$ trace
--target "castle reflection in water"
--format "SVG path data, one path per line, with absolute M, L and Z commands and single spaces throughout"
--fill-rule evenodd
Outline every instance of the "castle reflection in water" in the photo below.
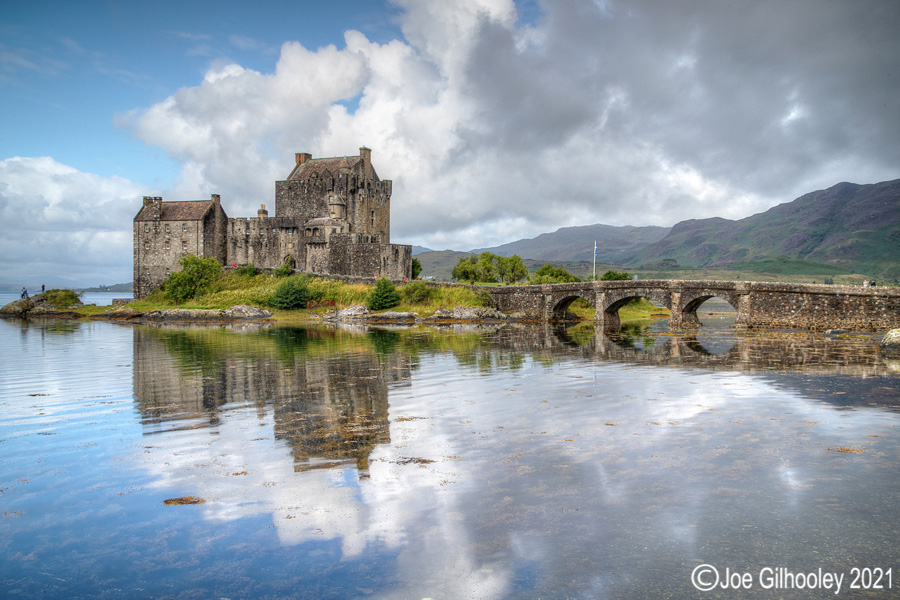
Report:
M 327 467 L 354 461 L 362 477 L 368 472 L 368 456 L 375 445 L 389 442 L 388 387 L 410 379 L 410 370 L 404 353 L 377 352 L 381 334 L 357 336 L 284 328 L 245 332 L 207 327 L 138 327 L 134 335 L 134 390 L 145 433 L 150 434 L 184 428 L 214 427 L 219 423 L 220 411 L 239 406 L 255 406 L 261 419 L 267 410 L 274 416 L 276 438 L 290 444 L 296 471 Z

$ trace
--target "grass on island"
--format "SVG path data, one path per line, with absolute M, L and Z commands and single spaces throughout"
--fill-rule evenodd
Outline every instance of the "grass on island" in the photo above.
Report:
M 361 283 L 350 283 L 310 276 L 305 277 L 312 298 L 309 309 L 295 310 L 283 310 L 272 307 L 272 299 L 278 286 L 284 279 L 265 274 L 249 276 L 233 273 L 225 273 L 218 278 L 213 291 L 177 305 L 170 301 L 162 290 L 157 290 L 146 298 L 128 305 L 142 312 L 153 310 L 177 308 L 206 309 L 225 309 L 238 304 L 244 304 L 260 307 L 273 312 L 275 321 L 293 321 L 354 305 L 366 305 L 374 286 Z M 428 293 L 426 298 L 418 297 L 418 301 L 405 300 L 389 310 L 400 312 L 415 312 L 424 317 L 431 315 L 441 307 L 450 310 L 458 306 L 483 306 L 486 299 L 484 294 L 465 286 L 427 286 Z M 421 282 L 412 282 L 397 286 L 402 299 L 410 294 L 404 294 L 405 287 Z

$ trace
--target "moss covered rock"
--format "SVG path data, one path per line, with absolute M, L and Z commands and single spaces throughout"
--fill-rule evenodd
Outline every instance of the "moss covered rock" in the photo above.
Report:
M 888 331 L 883 338 L 880 345 L 881 351 L 884 356 L 895 358 L 900 358 L 900 328 Z

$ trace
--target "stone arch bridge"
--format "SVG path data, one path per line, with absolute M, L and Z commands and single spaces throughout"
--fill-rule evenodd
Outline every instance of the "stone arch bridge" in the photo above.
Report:
M 567 309 L 577 298 L 585 298 L 595 309 L 595 324 L 605 331 L 616 331 L 619 327 L 618 310 L 631 300 L 642 297 L 670 310 L 669 328 L 674 330 L 689 329 L 700 325 L 696 309 L 707 300 L 714 297 L 724 299 L 737 311 L 736 326 L 750 328 L 791 328 L 815 330 L 844 329 L 859 331 L 880 331 L 900 327 L 900 288 L 726 281 L 640 280 L 636 281 L 606 281 L 499 287 L 480 287 L 490 293 L 495 307 L 504 313 L 518 313 L 525 318 L 549 322 L 566 320 Z

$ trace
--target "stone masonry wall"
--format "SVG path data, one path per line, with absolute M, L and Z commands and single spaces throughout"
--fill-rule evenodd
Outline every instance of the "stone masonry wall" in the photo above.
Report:
M 749 304 L 749 323 L 751 327 L 823 330 L 833 328 L 847 329 L 859 331 L 879 331 L 900 327 L 900 289 L 856 286 L 837 286 L 754 283 L 750 285 Z
M 817 330 L 834 329 L 847 329 L 859 331 L 883 331 L 900 326 L 900 289 L 875 287 L 711 281 L 644 280 L 637 281 L 591 282 L 535 286 L 484 287 L 491 293 L 495 308 L 507 313 L 523 313 L 534 318 L 549 319 L 561 315 L 557 308 L 566 306 L 573 296 L 583 297 L 600 310 L 607 309 L 614 312 L 621 303 L 630 297 L 648 297 L 658 304 L 671 307 L 670 328 L 697 325 L 696 310 L 706 298 L 717 297 L 725 299 L 738 311 L 737 325 L 755 328 L 783 328 Z M 608 320 L 610 325 L 618 326 L 617 319 L 598 312 L 598 321 Z

